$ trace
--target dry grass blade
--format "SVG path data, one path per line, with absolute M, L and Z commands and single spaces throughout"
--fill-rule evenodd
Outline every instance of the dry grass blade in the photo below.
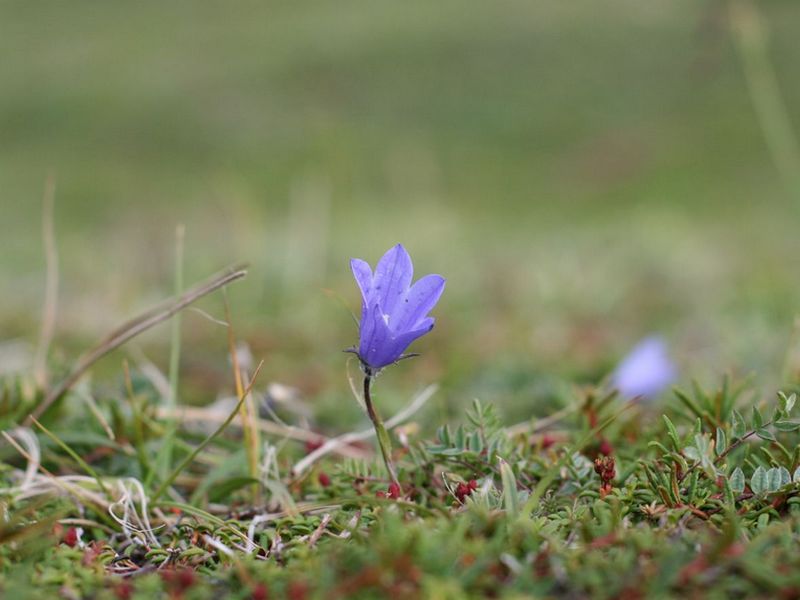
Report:
M 237 268 L 228 271 L 194 287 L 178 298 L 148 311 L 124 324 L 100 342 L 81 358 L 67 377 L 51 391 L 27 419 L 26 424 L 30 424 L 39 417 L 57 400 L 67 392 L 96 361 L 138 335 L 170 318 L 199 299 L 245 276 L 248 272 L 242 268 Z

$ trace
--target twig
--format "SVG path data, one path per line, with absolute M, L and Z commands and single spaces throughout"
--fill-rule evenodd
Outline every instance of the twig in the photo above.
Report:
M 80 359 L 67 377 L 49 393 L 26 420 L 27 425 L 40 417 L 51 405 L 68 391 L 94 363 L 104 356 L 145 331 L 167 320 L 177 313 L 201 298 L 245 276 L 247 271 L 240 268 L 214 277 L 210 281 L 197 285 L 175 300 L 150 310 L 124 324 L 100 342 Z
M 202 536 L 206 544 L 212 547 L 222 554 L 228 557 L 233 557 L 234 553 L 231 549 L 222 543 L 221 541 L 214 537 L 205 534 Z
M 323 534 L 332 518 L 330 514 L 326 512 L 323 516 L 319 525 L 311 535 L 308 539 L 308 543 L 309 547 L 314 547 Z
M 330 439 L 317 449 L 310 453 L 294 465 L 291 472 L 297 478 L 322 457 L 342 447 L 357 441 L 365 440 L 375 435 L 374 427 L 360 432 L 352 432 Z M 402 423 L 422 408 L 438 389 L 438 385 L 434 384 L 427 387 L 415 397 L 408 406 L 386 421 L 386 429 L 391 429 Z

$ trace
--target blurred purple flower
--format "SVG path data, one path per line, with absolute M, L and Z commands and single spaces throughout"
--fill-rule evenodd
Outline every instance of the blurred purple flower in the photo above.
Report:
M 380 259 L 373 274 L 369 264 L 359 259 L 351 259 L 351 268 L 362 295 L 362 313 L 360 327 L 360 341 L 357 353 L 366 370 L 374 372 L 398 360 L 413 341 L 430 331 L 434 325 L 434 319 L 427 316 L 441 296 L 445 286 L 445 279 L 438 275 L 425 275 L 412 286 L 413 268 L 410 256 L 402 245 L 398 244 L 392 248 Z
M 677 376 L 677 370 L 668 354 L 667 347 L 663 339 L 657 336 L 650 336 L 639 342 L 620 363 L 612 375 L 612 383 L 622 396 L 629 399 L 640 397 L 649 400 L 657 396 L 673 383 Z

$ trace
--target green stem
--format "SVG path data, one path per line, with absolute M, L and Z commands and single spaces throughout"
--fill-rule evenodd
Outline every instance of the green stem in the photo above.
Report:
M 365 405 L 369 416 L 375 429 L 378 442 L 384 462 L 392 482 L 400 488 L 399 482 L 391 457 L 392 451 L 390 438 L 381 418 L 374 408 L 371 397 L 371 387 L 372 377 L 369 371 L 365 376 L 363 388 Z

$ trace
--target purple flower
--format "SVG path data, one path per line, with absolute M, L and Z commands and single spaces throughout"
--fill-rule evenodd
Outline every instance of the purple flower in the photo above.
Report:
M 639 342 L 620 363 L 612 375 L 612 383 L 618 389 L 622 396 L 630 399 L 640 397 L 647 399 L 651 399 L 657 396 L 673 383 L 677 375 L 676 369 L 668 354 L 665 342 L 659 336 L 651 336 Z
M 402 245 L 398 244 L 392 248 L 380 259 L 373 274 L 369 264 L 359 259 L 351 259 L 351 268 L 362 295 L 362 313 L 360 325 L 360 341 L 357 353 L 365 368 L 374 372 L 398 360 L 413 341 L 430 331 L 434 325 L 434 318 L 427 316 L 440 297 L 445 287 L 445 279 L 438 275 L 425 275 L 412 286 L 413 268 L 410 256 Z

